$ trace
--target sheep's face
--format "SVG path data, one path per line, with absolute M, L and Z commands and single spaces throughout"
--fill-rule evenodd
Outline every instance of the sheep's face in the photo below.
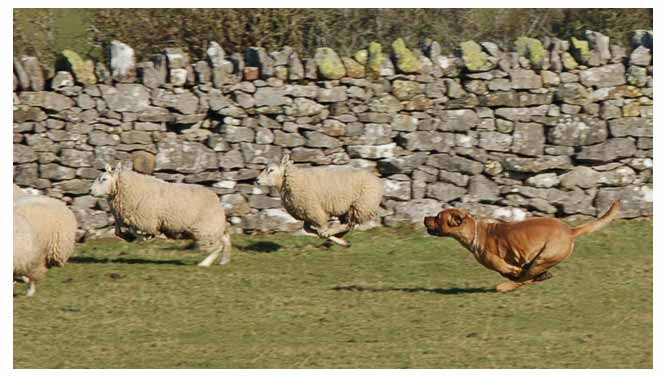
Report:
M 106 172 L 102 173 L 94 182 L 91 187 L 91 195 L 98 197 L 105 197 L 114 194 L 118 177 L 119 169 L 113 170 L 108 165 L 106 168 Z
M 275 187 L 281 187 L 284 175 L 284 168 L 281 164 L 270 163 L 258 177 L 257 179 L 257 183 L 262 186 Z
M 111 173 L 105 172 L 98 177 L 95 181 L 91 187 L 91 195 L 98 197 L 104 197 L 109 195 L 112 193 L 114 185 L 114 177 Z

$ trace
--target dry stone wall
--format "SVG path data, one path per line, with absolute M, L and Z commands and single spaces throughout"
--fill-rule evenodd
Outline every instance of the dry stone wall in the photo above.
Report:
M 43 66 L 33 57 L 14 58 L 14 183 L 66 201 L 76 213 L 83 234 L 98 235 L 107 232 L 113 221 L 105 201 L 89 196 L 90 185 L 108 163 L 130 160 L 135 170 L 166 180 L 206 185 L 219 194 L 232 225 L 246 231 L 292 231 L 302 226 L 283 210 L 277 192 L 257 187 L 253 182 L 263 167 L 288 151 L 296 164 L 316 166 L 346 165 L 369 170 L 384 178 L 385 192 L 379 223 L 389 226 L 404 222 L 421 222 L 423 215 L 436 213 L 443 206 L 463 207 L 479 215 L 518 220 L 530 215 L 597 216 L 615 199 L 623 200 L 622 216 L 628 218 L 652 215 L 652 31 L 636 31 L 630 48 L 614 45 L 602 34 L 588 31 L 583 39 L 565 40 L 520 38 L 509 52 L 490 42 L 464 42 L 455 55 L 444 56 L 437 41 L 425 41 L 420 48 L 409 49 L 401 39 L 386 47 L 375 43 L 347 58 L 328 48 L 319 48 L 313 58 L 302 58 L 289 47 L 271 53 L 259 47 L 228 55 L 213 41 L 203 60 L 194 62 L 180 49 L 168 48 L 148 62 L 135 63 L 132 48 L 116 40 L 111 45 L 109 63 L 87 61 L 66 49 L 56 70 Z

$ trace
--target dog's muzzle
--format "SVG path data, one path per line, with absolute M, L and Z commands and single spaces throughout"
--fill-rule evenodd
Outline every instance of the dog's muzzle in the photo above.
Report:
M 425 217 L 424 220 L 424 226 L 425 226 L 428 233 L 429 234 L 435 236 L 441 236 L 442 234 L 437 223 L 436 218 L 432 217 Z

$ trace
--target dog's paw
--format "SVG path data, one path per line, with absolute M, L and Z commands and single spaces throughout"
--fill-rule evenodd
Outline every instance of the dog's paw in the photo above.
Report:
M 553 275 L 550 271 L 546 271 L 542 273 L 534 278 L 535 283 L 536 282 L 543 281 L 549 279 L 553 277 Z
M 502 293 L 504 293 L 509 292 L 516 289 L 516 288 L 520 287 L 521 284 L 515 282 L 509 281 L 508 282 L 504 282 L 497 285 L 496 287 L 496 291 Z

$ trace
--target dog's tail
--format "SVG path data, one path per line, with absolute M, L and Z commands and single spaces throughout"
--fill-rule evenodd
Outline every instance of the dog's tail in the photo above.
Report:
M 609 209 L 603 216 L 596 220 L 576 227 L 572 229 L 574 238 L 591 233 L 605 226 L 615 219 L 619 213 L 620 207 L 620 200 L 615 200 L 611 205 Z

